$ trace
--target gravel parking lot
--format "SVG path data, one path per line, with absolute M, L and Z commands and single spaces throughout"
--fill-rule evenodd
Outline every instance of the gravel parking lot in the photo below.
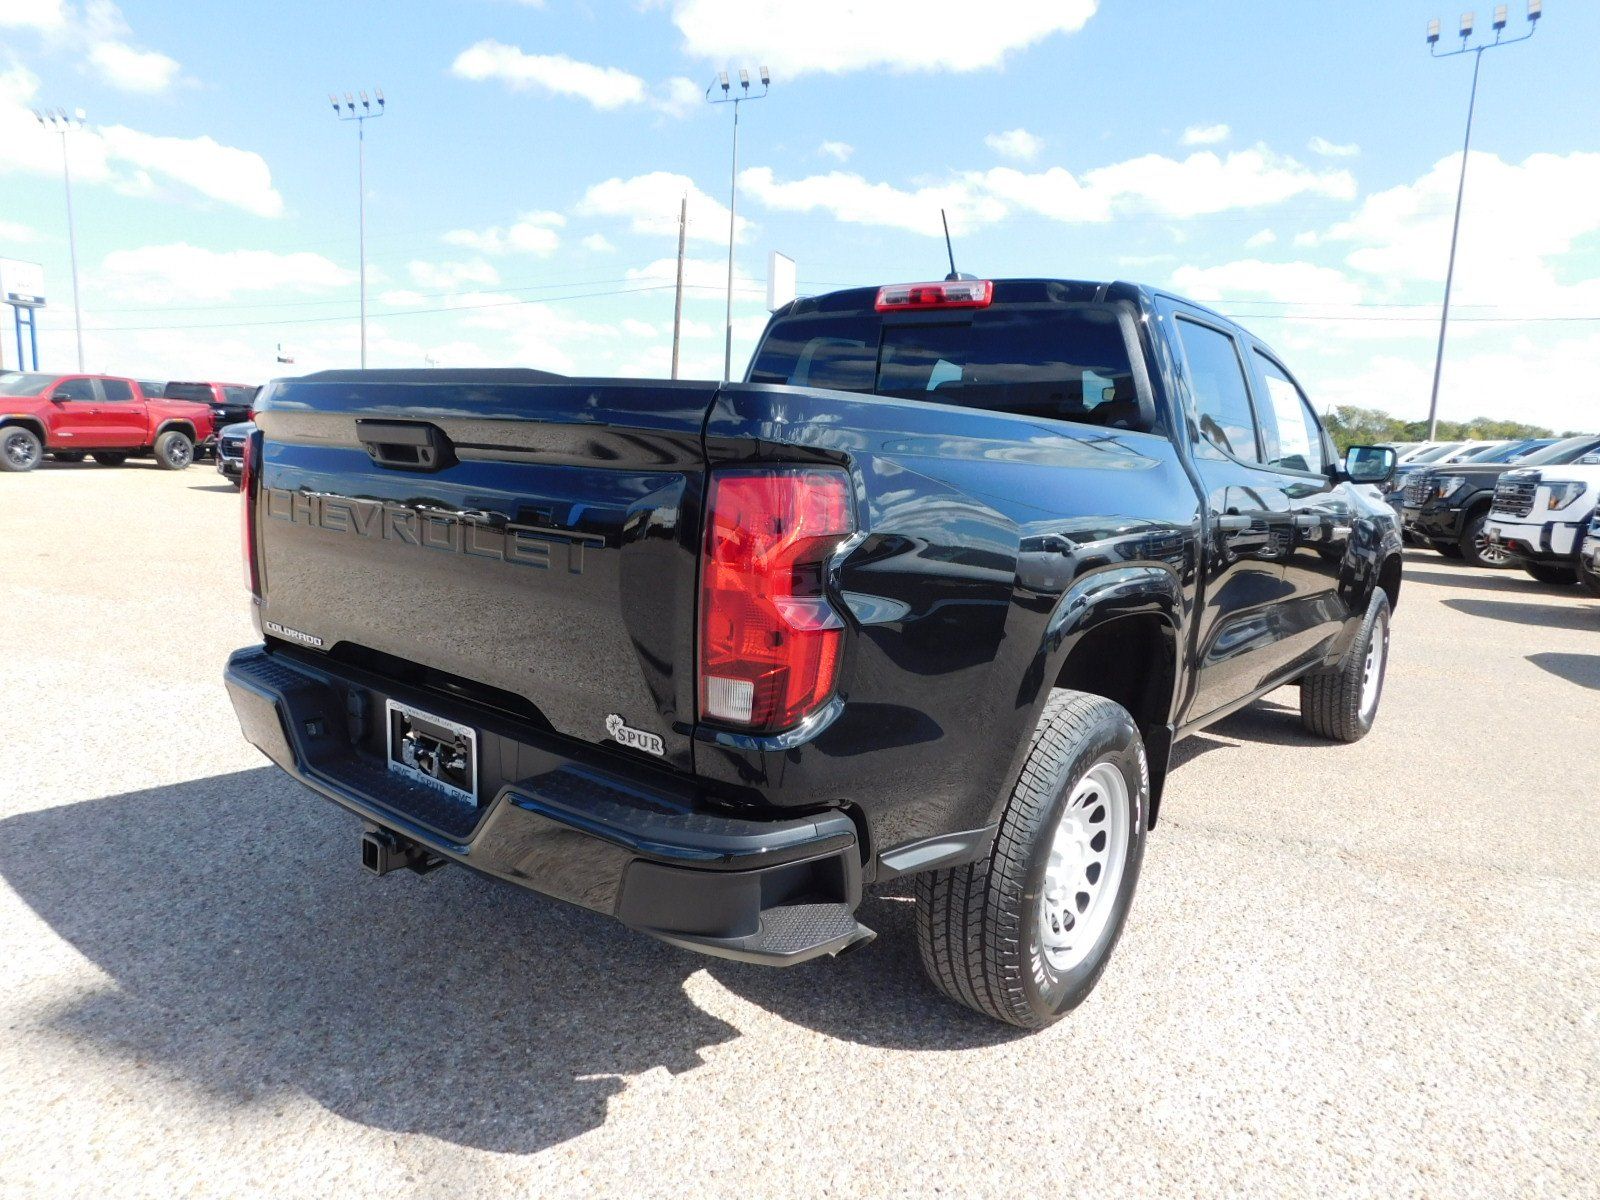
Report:
M 47 465 L 29 476 L 0 476 L 0 689 L 12 742 L 0 760 L 0 1193 L 6 1196 L 633 1195 L 1482 1195 L 1579 1197 L 1600 1194 L 1600 741 L 1600 601 L 1511 573 L 1475 572 L 1426 552 L 1408 562 L 1383 713 L 1374 735 L 1350 748 L 1303 735 L 1288 689 L 1181 746 L 1126 937 L 1097 993 L 1062 1025 L 1030 1037 L 945 1002 L 921 981 L 905 891 L 870 898 L 863 918 L 881 937 L 861 954 L 784 973 L 707 961 L 459 869 L 375 879 L 359 871 L 356 821 L 286 779 L 243 742 L 219 679 L 226 652 L 250 640 L 233 490 L 206 466 L 175 475 L 136 462 L 120 469 Z

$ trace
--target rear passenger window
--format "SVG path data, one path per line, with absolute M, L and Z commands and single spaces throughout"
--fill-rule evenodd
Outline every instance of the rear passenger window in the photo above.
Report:
M 105 400 L 114 402 L 121 401 L 129 401 L 133 399 L 132 389 L 129 383 L 123 380 L 106 378 L 101 381 Z
M 1202 450 L 1210 447 L 1247 462 L 1259 461 L 1254 419 L 1243 367 L 1231 335 L 1180 317 L 1177 326 L 1188 364 L 1191 388 L 1194 394 Z
M 1298 387 L 1278 365 L 1259 351 L 1254 351 L 1253 358 L 1265 386 L 1269 401 L 1269 411 L 1262 413 L 1262 431 L 1268 465 L 1294 471 L 1322 474 L 1325 464 L 1320 427 Z

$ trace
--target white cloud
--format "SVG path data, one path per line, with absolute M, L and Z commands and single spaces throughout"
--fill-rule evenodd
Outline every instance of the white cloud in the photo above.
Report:
M 1600 232 L 1600 153 L 1534 154 L 1519 164 L 1506 162 L 1491 153 L 1474 152 L 1469 163 L 1453 298 L 1458 305 L 1483 304 L 1543 315 L 1563 312 L 1590 315 L 1600 306 L 1600 273 L 1593 258 L 1573 257 L 1575 244 Z M 1414 182 L 1367 196 L 1353 217 L 1329 229 L 1325 240 L 1352 245 L 1346 261 L 1352 267 L 1387 283 L 1438 284 L 1445 273 L 1460 157 L 1451 154 Z
M 112 251 L 106 255 L 97 273 L 99 289 L 107 294 L 154 303 L 218 301 L 246 293 L 277 291 L 312 293 L 351 286 L 357 281 L 355 273 L 314 252 L 279 253 L 261 250 L 215 251 L 181 242 Z
M 64 0 L 0 0 L 0 28 L 29 28 L 40 31 L 54 31 L 63 28 L 67 24 L 68 13 Z
M 657 89 L 650 102 L 660 111 L 674 117 L 682 117 L 700 108 L 705 102 L 704 87 L 690 79 L 680 76 L 667 79 Z
M 1210 125 L 1196 125 L 1187 127 L 1183 132 L 1180 139 L 1181 143 L 1186 146 L 1211 145 L 1218 144 L 1227 140 L 1232 132 L 1227 124 L 1218 123 Z
M 610 110 L 645 101 L 647 94 L 645 82 L 636 76 L 616 68 L 600 66 L 572 59 L 564 55 L 530 55 L 519 48 L 486 38 L 463 51 L 453 61 L 451 71 L 459 77 L 476 81 L 498 80 L 513 90 L 543 89 L 554 94 L 579 98 L 602 110 Z
M 684 263 L 684 279 L 686 291 L 692 299 L 695 293 L 704 293 L 700 298 L 721 298 L 726 296 L 727 281 L 727 261 L 686 256 Z M 657 259 L 643 268 L 629 268 L 625 276 L 631 281 L 647 285 L 675 286 L 677 261 L 675 257 Z M 756 291 L 764 291 L 764 284 L 756 280 L 736 264 L 734 283 L 736 304 L 741 297 L 750 298 Z
M 992 0 L 979 6 L 963 0 L 813 0 L 801 5 L 790 0 L 672 0 L 673 19 L 684 37 L 686 53 L 716 64 L 747 62 L 768 64 L 780 82 L 807 73 L 838 74 L 872 67 L 901 71 L 971 71 L 998 67 L 1010 52 L 1022 50 L 1054 35 L 1077 32 L 1095 12 L 1098 0 Z
M 39 236 L 36 230 L 24 224 L 0 219 L 0 243 L 29 243 L 37 241 Z
M 840 163 L 846 162 L 854 152 L 854 148 L 850 144 L 840 141 L 824 141 L 819 145 L 817 153 L 822 156 L 831 158 Z
M 559 212 L 526 212 L 508 227 L 494 226 L 484 230 L 456 229 L 443 234 L 443 240 L 447 243 L 494 255 L 518 252 L 544 257 L 553 253 L 560 246 L 560 237 L 556 230 L 565 224 L 565 218 Z
M 1336 269 L 1302 262 L 1276 263 L 1253 259 L 1246 259 L 1214 267 L 1183 266 L 1172 273 L 1173 288 L 1197 300 L 1208 303 L 1233 303 L 1252 300 L 1267 300 L 1279 303 L 1313 305 L 1354 305 L 1363 298 L 1360 286 Z
M 614 253 L 616 248 L 603 234 L 591 233 L 581 239 L 580 244 L 584 249 L 594 253 Z
M 1042 139 L 1022 128 L 1010 130 L 985 136 L 985 143 L 991 150 L 1003 157 L 1023 161 L 1031 161 L 1036 158 L 1044 144 Z
M 269 166 L 260 155 L 216 142 L 208 136 L 189 138 L 158 136 L 122 126 L 87 127 L 70 135 L 69 143 L 74 182 L 107 185 L 130 195 L 154 195 L 173 183 L 215 200 L 261 216 L 276 217 L 285 210 L 281 195 L 273 188 Z M 53 135 L 41 129 L 29 109 L 38 92 L 38 79 L 23 67 L 0 72 L 0 173 L 11 170 L 56 177 L 61 171 L 61 145 Z
M 704 192 L 687 176 L 658 171 L 626 179 L 612 178 L 589 188 L 576 208 L 585 215 L 625 218 L 634 233 L 676 237 L 680 204 L 685 196 L 688 200 L 688 239 L 725 243 L 728 237 L 729 209 Z M 742 239 L 750 223 L 741 216 L 738 222 L 738 234 Z
M 1310 139 L 1308 147 L 1312 152 L 1325 157 L 1344 158 L 1354 157 L 1360 154 L 1360 146 L 1354 143 L 1344 144 L 1335 143 L 1319 135 Z
M 1272 229 L 1263 229 L 1252 235 L 1245 242 L 1245 247 L 1253 249 L 1273 244 L 1278 240 L 1277 235 Z
M 778 181 L 769 167 L 753 167 L 740 174 L 740 186 L 768 208 L 794 212 L 826 211 L 843 222 L 899 228 L 932 236 L 941 236 L 940 208 L 947 210 L 953 234 L 966 232 L 1003 218 L 1006 205 L 963 181 L 906 191 L 886 183 L 872 183 L 857 174 L 837 171 L 790 181 Z
M 965 173 L 949 181 L 908 190 L 839 171 L 790 181 L 778 181 L 769 167 L 753 167 L 740 174 L 741 182 L 759 202 L 783 211 L 825 211 L 846 222 L 901 228 L 934 236 L 941 233 L 937 210 L 947 208 L 953 230 L 969 231 L 1001 220 L 1017 210 L 1071 223 L 1099 223 L 1127 213 L 1149 213 L 1179 219 L 1270 205 L 1305 193 L 1347 198 L 1355 193 L 1355 180 L 1345 171 L 1318 172 L 1261 147 L 1219 155 L 1200 151 L 1180 160 L 1152 154 L 1087 171 L 1080 177 L 1059 166 L 1031 174 L 1009 166 Z
M 652 339 L 658 336 L 658 330 L 652 324 L 633 318 L 624 318 L 621 323 L 621 330 L 630 337 L 645 339 Z
M 501 281 L 496 269 L 486 261 L 479 259 L 463 262 L 432 263 L 421 260 L 408 262 L 408 271 L 414 283 L 419 287 L 433 291 L 447 291 L 467 285 L 493 286 Z
M 165 91 L 177 80 L 180 65 L 175 59 L 155 51 L 141 50 L 122 42 L 106 41 L 97 43 L 90 50 L 89 58 L 100 79 L 124 91 L 153 94 Z
M 1322 239 L 1320 234 L 1315 231 L 1303 231 L 1296 234 L 1292 240 L 1293 245 L 1298 248 L 1313 248 L 1320 245 Z

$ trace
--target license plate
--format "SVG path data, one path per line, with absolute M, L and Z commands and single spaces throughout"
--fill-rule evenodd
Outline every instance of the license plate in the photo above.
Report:
M 388 770 L 405 778 L 432 788 L 474 807 L 478 804 L 477 734 L 472 728 L 390 699 L 386 701 Z

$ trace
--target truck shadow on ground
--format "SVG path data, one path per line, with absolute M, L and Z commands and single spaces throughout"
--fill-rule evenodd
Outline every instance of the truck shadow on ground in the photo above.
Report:
M 1442 603 L 1447 607 L 1471 616 L 1507 621 L 1522 625 L 1538 625 L 1547 627 L 1585 631 L 1600 631 L 1600 604 L 1575 607 L 1514 601 L 1497 601 L 1473 599 L 1446 599 Z M 1571 591 L 1574 599 L 1584 598 L 1575 586 Z
M 1437 568 L 1432 563 L 1418 564 L 1407 558 L 1402 586 L 1402 604 L 1404 600 L 1404 588 L 1414 583 L 1487 591 L 1504 595 L 1520 595 L 1549 598 L 1564 595 L 1565 589 L 1536 581 L 1521 571 L 1512 569 L 1457 569 Z
M 1541 652 L 1526 656 L 1528 661 L 1562 679 L 1589 689 L 1600 690 L 1600 655 L 1553 652 Z
M 65 1050 L 118 1053 L 224 1104 L 257 1105 L 278 1094 L 305 1093 L 344 1118 L 393 1132 L 418 1133 L 485 1150 L 527 1154 L 599 1127 L 626 1078 L 661 1066 L 675 1074 L 702 1065 L 702 1050 L 741 1038 L 740 1029 L 700 1008 L 684 990 L 688 977 L 705 968 L 731 992 L 784 1019 L 849 1041 L 917 1050 L 991 1045 L 1021 1035 L 948 1002 L 922 981 L 907 891 L 868 898 L 860 915 L 881 937 L 858 954 L 782 972 L 707 960 L 626 931 L 609 920 L 458 869 L 375 878 L 359 871 L 356 821 L 267 767 L 25 814 L 0 822 L 0 875 L 54 931 L 108 975 L 115 985 L 37 1014 L 36 1036 L 61 1038 Z
M 1301 722 L 1297 691 L 1286 690 L 1281 694 L 1293 697 L 1293 704 L 1273 699 L 1260 699 L 1214 724 L 1177 742 L 1173 747 L 1169 770 L 1174 772 L 1206 753 L 1232 748 L 1238 741 L 1324 750 L 1340 745 L 1308 732 Z

